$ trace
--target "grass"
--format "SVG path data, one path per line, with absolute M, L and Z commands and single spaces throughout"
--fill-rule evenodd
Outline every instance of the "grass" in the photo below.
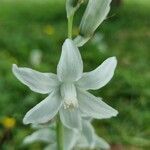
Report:
M 119 111 L 118 117 L 108 120 L 94 121 L 94 124 L 99 135 L 105 138 L 114 147 L 113 145 L 122 147 L 126 150 L 131 149 L 140 150 L 150 149 L 150 143 L 149 138 L 150 132 L 149 123 L 150 119 L 149 110 L 150 105 L 149 101 L 150 95 L 150 74 L 149 70 L 150 62 L 150 57 L 149 50 L 150 44 L 149 40 L 150 36 L 150 32 L 149 28 L 150 24 L 149 20 L 150 6 L 148 0 L 141 1 L 131 0 L 126 0 L 120 8 L 114 8 L 109 15 L 107 19 L 98 30 L 98 32 L 103 38 L 97 42 L 91 41 L 82 48 L 81 51 L 84 62 L 85 71 L 92 70 L 108 57 L 115 55 L 118 60 L 118 65 L 116 73 L 112 81 L 105 87 L 97 91 L 92 91 L 95 95 L 103 97 L 105 101 Z M 56 67 L 60 56 L 61 46 L 66 36 L 67 28 L 65 12 L 64 13 L 65 6 L 62 0 L 54 3 L 53 1 L 18 1 L 3 1 L 0 2 L 0 111 L 0 120 L 6 117 L 12 117 L 16 119 L 16 126 L 8 133 L 10 134 L 3 142 L 2 149 L 7 150 L 11 150 L 18 149 L 25 150 L 27 149 L 32 150 L 34 149 L 41 150 L 43 145 L 38 143 L 28 147 L 23 147 L 21 144 L 23 138 L 31 132 L 28 126 L 24 126 L 22 123 L 22 119 L 27 110 L 33 106 L 45 97 L 32 92 L 18 81 L 16 79 L 12 74 L 11 70 L 11 66 L 14 62 L 21 66 L 27 66 L 42 71 L 47 71 L 56 72 Z M 34 66 L 29 57 L 33 49 L 39 49 L 42 53 L 42 60 L 40 65 Z M 0 127 L 0 138 L 4 137 L 7 129 L 1 124 Z M 76 32 L 77 23 L 79 23 L 80 17 L 76 16 L 76 26 L 73 31 Z M 84 11 L 81 9 L 80 14 Z

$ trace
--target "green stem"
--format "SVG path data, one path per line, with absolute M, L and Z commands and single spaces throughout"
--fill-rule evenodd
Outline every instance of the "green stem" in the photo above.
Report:
M 58 116 L 57 119 L 58 117 L 57 122 L 57 138 L 58 150 L 64 150 L 64 148 L 63 141 L 64 143 L 63 138 L 63 126 L 60 120 L 59 114 Z
M 68 38 L 72 39 L 72 32 L 73 22 L 74 14 L 68 18 Z

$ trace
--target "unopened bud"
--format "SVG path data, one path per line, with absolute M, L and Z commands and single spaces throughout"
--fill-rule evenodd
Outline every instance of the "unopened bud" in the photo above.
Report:
M 83 45 L 91 38 L 95 31 L 98 27 L 105 19 L 110 10 L 110 6 L 111 0 L 89 0 L 87 7 L 81 21 L 79 29 L 79 35 L 75 40 L 76 45 L 80 47 L 81 46 Z

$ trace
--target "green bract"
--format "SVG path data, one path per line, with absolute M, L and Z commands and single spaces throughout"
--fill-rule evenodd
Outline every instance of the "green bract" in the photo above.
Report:
M 76 40 L 74 40 L 77 46 L 79 47 L 85 44 L 92 36 L 95 31 L 102 22 L 103 22 L 110 10 L 110 6 L 111 0 L 89 0 L 87 7 L 81 21 L 79 29 L 79 35 L 74 39 Z
M 83 73 L 83 64 L 81 56 L 79 51 L 77 47 L 72 40 L 68 39 L 64 43 L 62 47 L 62 53 L 57 68 L 57 75 L 50 73 L 41 73 L 37 71 L 27 68 L 20 68 L 16 66 L 18 65 L 13 65 L 13 73 L 20 81 L 26 85 L 33 91 L 44 94 L 49 94 L 46 98 L 34 107 L 26 114 L 23 120 L 24 124 L 34 123 L 32 124 L 41 123 L 45 123 L 52 119 L 59 111 L 61 121 L 66 127 L 71 128 L 81 129 L 82 127 L 81 120 L 81 116 L 89 116 L 98 119 L 109 118 L 118 114 L 116 110 L 109 106 L 100 99 L 96 97 L 85 90 L 95 90 L 100 88 L 106 85 L 110 81 L 113 76 L 115 68 L 116 68 L 117 62 L 116 58 L 114 57 L 109 58 L 103 62 L 100 66 L 93 71 L 85 73 Z

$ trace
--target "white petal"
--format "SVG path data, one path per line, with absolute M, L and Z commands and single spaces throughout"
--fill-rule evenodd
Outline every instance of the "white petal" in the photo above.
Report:
M 97 136 L 96 134 L 95 137 L 95 147 L 97 148 L 106 149 L 106 150 L 110 149 L 110 147 L 108 143 L 102 138 Z
M 86 136 L 81 135 L 78 139 L 75 149 L 76 150 L 82 149 L 86 149 L 90 147 L 85 137 Z
M 86 39 L 89 37 L 90 38 L 101 23 L 103 22 L 107 15 L 110 10 L 110 4 L 111 0 L 89 0 L 88 5 L 83 16 L 83 17 L 81 21 L 79 32 L 80 32 L 80 36 L 82 36 L 82 40 L 84 41 L 84 37 Z M 80 41 L 79 41 L 79 43 L 84 43 Z
M 27 113 L 24 118 L 23 120 L 24 124 L 35 123 L 45 123 L 52 119 L 57 113 L 59 110 L 62 104 L 62 101 L 58 93 L 58 92 L 54 91 L 56 92 L 52 92 L 49 96 L 34 107 L 28 112 Z
M 64 150 L 72 150 L 74 147 L 78 139 L 79 133 L 78 134 L 77 130 L 67 129 L 69 128 L 64 128 Z
M 65 100 L 65 98 L 68 99 L 76 98 L 76 89 L 74 84 L 72 83 L 64 83 L 63 85 L 62 83 L 60 90 L 61 88 L 61 95 Z
M 55 120 L 51 120 L 50 122 L 43 124 L 33 124 L 32 123 L 31 128 L 36 130 L 38 129 L 49 128 L 54 128 L 54 127 L 56 123 L 53 121 Z
M 59 150 L 57 148 L 57 144 L 55 142 L 54 144 L 49 144 L 46 148 L 45 146 L 44 150 Z
M 88 148 L 93 149 L 108 149 L 106 150 L 110 149 L 110 147 L 108 143 L 103 139 L 100 137 L 98 137 L 95 133 L 93 146 L 89 145 L 89 144 L 84 136 L 82 136 L 80 137 L 76 146 L 77 149 L 74 150 L 85 149 L 90 149 Z
M 87 37 L 81 36 L 83 35 L 79 35 L 74 39 L 74 43 L 78 46 L 76 47 L 80 47 L 84 45 L 91 37 L 92 36 Z
M 81 32 L 81 34 L 83 30 L 85 33 L 90 35 L 90 34 L 94 32 L 99 25 L 103 22 L 107 15 L 110 10 L 110 4 L 111 0 L 89 0 L 89 2 L 82 19 L 81 22 L 80 26 Z
M 94 119 L 92 117 L 86 116 L 82 116 L 82 120 L 84 120 L 88 122 L 92 122 Z
M 82 113 L 86 115 L 84 116 L 90 116 L 94 118 L 99 119 L 109 118 L 117 115 L 118 113 L 118 111 L 114 109 L 105 103 L 99 98 L 98 98 L 93 95 L 89 93 L 84 91 L 79 90 L 77 91 L 79 102 L 79 106 Z
M 72 40 L 68 39 L 64 42 L 64 43 L 62 47 L 62 52 L 59 63 L 57 69 L 57 74 L 60 81 L 75 81 L 79 79 L 82 75 L 83 69 L 83 64 L 82 59 L 80 53 L 78 49 L 75 45 Z
M 89 121 L 85 120 L 82 121 L 83 127 L 83 134 L 86 139 L 88 143 L 88 147 L 89 147 L 93 148 L 91 149 L 96 148 L 109 149 L 110 148 L 108 143 L 102 138 L 96 135 L 95 131 L 92 125 Z
M 89 145 L 89 147 L 92 147 L 94 143 L 94 140 L 95 132 L 93 127 L 89 121 L 83 120 L 82 123 L 83 127 L 82 130 L 83 134 L 85 137 Z
M 25 144 L 30 144 L 36 142 L 44 142 L 49 143 L 50 142 L 54 142 L 56 139 L 55 131 L 53 130 L 51 130 L 47 128 L 45 129 L 41 129 L 26 137 L 23 142 Z
M 90 72 L 86 73 L 83 74 L 82 78 L 77 81 L 77 85 L 81 88 L 85 89 L 86 90 L 92 89 L 95 90 L 100 88 L 106 85 L 112 78 L 114 74 L 115 69 L 117 64 L 117 61 L 115 57 L 111 57 L 109 58 L 102 63 L 99 67 L 94 70 Z
M 64 125 L 65 126 L 71 129 L 79 129 L 80 131 L 81 127 L 81 119 L 79 111 L 77 108 L 71 109 L 64 109 L 63 106 L 60 110 L 60 118 L 61 120 Z
M 24 84 L 26 85 L 33 91 L 44 94 L 49 93 L 56 88 L 59 84 L 59 83 L 58 79 L 56 75 L 51 73 L 43 73 L 33 70 L 32 69 L 23 67 L 21 68 L 14 64 L 12 68 L 12 70 L 14 74 L 17 78 L 19 80 Z

